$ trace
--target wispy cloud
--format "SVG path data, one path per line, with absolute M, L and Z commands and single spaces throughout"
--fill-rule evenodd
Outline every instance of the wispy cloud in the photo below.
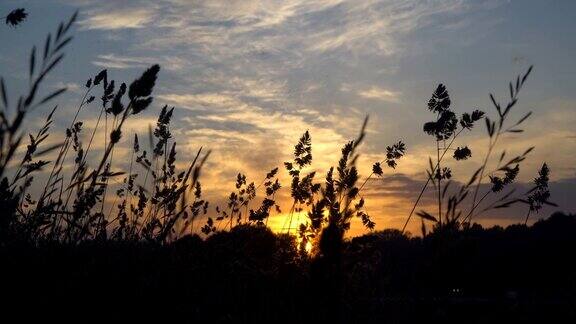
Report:
M 60 89 L 62 88 L 66 88 L 68 92 L 80 93 L 81 88 L 79 84 L 71 82 L 66 83 L 59 81 L 54 86 L 54 88 Z
M 108 68 L 119 69 L 136 68 L 140 68 L 150 66 L 151 58 L 133 57 L 119 57 L 113 54 L 105 54 L 103 55 L 98 55 L 96 59 L 92 63 L 97 66 Z
M 113 54 L 99 54 L 92 62 L 94 65 L 106 68 L 115 69 L 145 68 L 153 64 L 161 63 L 164 69 L 173 70 L 181 70 L 186 63 L 181 59 L 177 57 L 165 56 L 161 58 L 155 57 L 127 56 L 121 56 Z
M 80 21 L 79 23 L 82 28 L 90 30 L 96 29 L 107 30 L 134 28 L 142 28 L 152 21 L 154 16 L 154 10 L 150 8 L 137 8 L 127 7 L 129 8 L 119 9 L 115 8 L 111 10 L 93 11 L 89 11 L 86 19 Z
M 364 98 L 380 100 L 385 101 L 392 102 L 396 103 L 400 101 L 401 92 L 397 91 L 394 91 L 377 87 L 374 86 L 368 89 L 359 91 L 358 95 Z
M 197 109 L 197 108 L 214 106 L 230 108 L 228 107 L 240 107 L 243 105 L 241 101 L 234 97 L 223 93 L 210 93 L 188 94 L 181 94 L 170 93 L 159 95 L 158 98 L 176 106 L 191 109 Z

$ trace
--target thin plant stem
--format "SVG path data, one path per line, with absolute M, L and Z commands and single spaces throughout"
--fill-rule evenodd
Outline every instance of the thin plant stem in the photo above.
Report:
M 404 233 L 407 226 L 409 222 L 425 191 L 430 182 L 430 177 L 427 177 L 427 179 L 420 192 L 412 208 L 402 229 L 401 233 Z M 452 139 L 441 155 L 439 160 L 442 161 L 445 155 L 449 150 L 457 137 L 461 134 L 464 129 L 463 127 Z M 431 172 L 435 173 L 438 168 L 438 163 Z
M 438 194 L 438 205 L 439 221 L 439 225 L 442 226 L 442 205 L 441 188 L 441 184 L 442 176 L 440 173 L 440 154 L 439 141 L 436 141 L 437 150 L 437 166 L 435 174 L 438 174 Z
M 484 172 L 486 168 L 488 161 L 501 133 L 499 129 L 493 141 L 490 138 L 490 142 L 488 150 L 483 162 L 480 173 L 478 181 L 475 188 L 473 197 L 471 210 L 469 213 L 469 217 L 468 222 L 472 223 L 472 213 L 475 207 L 476 202 L 480 186 L 482 182 L 484 176 Z

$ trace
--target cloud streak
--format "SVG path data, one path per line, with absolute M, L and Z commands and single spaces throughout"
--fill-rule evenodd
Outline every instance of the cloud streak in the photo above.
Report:
M 90 30 L 104 30 L 131 29 L 144 28 L 154 19 L 154 13 L 153 9 L 147 8 L 128 8 L 120 9 L 115 8 L 111 10 L 95 11 L 88 11 L 88 17 L 85 19 L 80 21 L 79 24 L 82 28 Z
M 371 87 L 371 88 L 364 90 L 359 91 L 358 95 L 364 98 L 380 100 L 385 101 L 392 102 L 396 103 L 400 101 L 401 92 L 399 92 L 381 88 L 377 87 Z

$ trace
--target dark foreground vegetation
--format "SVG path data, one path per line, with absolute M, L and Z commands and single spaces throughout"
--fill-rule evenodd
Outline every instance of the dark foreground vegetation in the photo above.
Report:
M 522 225 L 484 229 L 478 226 L 455 232 L 435 232 L 424 238 L 411 238 L 395 230 L 376 232 L 355 238 L 345 244 L 339 260 L 311 259 L 298 253 L 294 241 L 285 235 L 275 235 L 264 227 L 238 226 L 231 231 L 218 233 L 204 240 L 196 236 L 188 236 L 167 245 L 141 242 L 117 242 L 69 244 L 47 244 L 42 246 L 1 249 L 3 295 L 11 297 L 2 304 L 29 305 L 48 317 L 61 319 L 81 310 L 86 317 L 146 319 L 160 317 L 162 323 L 175 318 L 185 322 L 321 322 L 413 323 L 424 322 L 465 323 L 524 322 L 569 323 L 576 319 L 576 270 L 573 259 L 576 246 L 576 216 L 558 213 L 529 227 Z
M 570 322 L 576 320 L 576 269 L 572 261 L 576 243 L 576 216 L 557 213 L 528 227 L 529 218 L 551 203 L 548 187 L 550 168 L 544 162 L 529 191 L 517 192 L 513 187 L 522 163 L 534 148 L 530 147 L 515 155 L 497 146 L 507 133 L 522 133 L 520 126 L 532 113 L 514 117 L 513 108 L 532 68 L 509 83 L 510 98 L 502 104 L 491 95 L 492 115 L 478 109 L 456 116 L 446 86 L 437 85 L 427 105 L 434 119 L 424 124 L 423 131 L 434 139 L 427 177 L 402 230 L 373 231 L 376 224 L 365 211 L 364 189 L 388 170 L 393 170 L 408 150 L 401 140 L 387 147 L 382 160 L 373 164 L 371 174 L 362 178 L 356 165 L 369 118 L 365 120 L 357 139 L 344 143 L 339 161 L 320 179 L 312 168 L 312 135 L 306 130 L 294 148 L 294 158 L 266 174 L 261 182 L 250 182 L 241 172 L 236 179 L 235 188 L 224 206 L 212 206 L 202 197 L 201 172 L 210 152 L 201 148 L 184 171 L 176 168 L 177 145 L 169 129 L 174 107 L 163 107 L 145 146 L 136 134 L 126 134 L 125 122 L 154 107 L 152 94 L 161 68 L 154 64 L 128 85 L 110 80 L 105 69 L 86 81 L 85 93 L 61 141 L 47 146 L 57 106 L 48 108 L 42 128 L 25 136 L 23 124 L 31 110 L 45 108 L 67 90 L 63 88 L 40 96 L 46 78 L 63 60 L 76 14 L 46 38 L 41 51 L 33 47 L 28 64 L 29 91 L 12 99 L 7 83 L 0 77 L 0 270 L 3 315 L 14 313 L 21 319 L 34 316 L 62 321 L 115 321 L 122 317 L 130 321 L 229 322 L 407 323 L 422 322 L 466 323 L 511 322 Z M 485 125 L 488 145 L 479 168 L 465 182 L 453 181 L 449 160 L 465 161 L 473 154 L 460 135 L 472 131 L 479 122 Z M 523 224 L 483 229 L 473 221 L 489 210 L 505 208 L 524 203 Z M 288 232 L 276 235 L 266 226 L 270 215 L 281 212 L 275 193 L 283 189 L 278 173 L 287 172 L 292 205 L 287 214 Z M 431 185 L 438 205 L 435 211 L 417 210 L 423 194 Z M 81 118 L 84 108 L 97 105 L 98 119 L 87 134 Z M 345 240 L 352 220 L 357 218 L 371 234 Z M 15 28 L 28 17 L 23 8 L 6 15 L 6 24 Z M 404 232 L 413 215 L 421 224 L 422 238 L 412 237 Z M 129 167 L 114 161 L 114 152 L 122 149 L 128 139 Z M 305 211 L 307 218 L 291 234 L 293 214 Z M 103 150 L 94 150 L 93 141 L 103 141 Z M 98 130 L 105 129 L 104 138 L 95 138 Z

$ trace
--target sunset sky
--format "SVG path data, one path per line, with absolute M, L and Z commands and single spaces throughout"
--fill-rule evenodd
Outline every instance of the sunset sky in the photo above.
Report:
M 154 1 L 34 0 L 0 2 L 1 15 L 23 6 L 30 13 L 26 21 L 16 28 L 1 25 L 0 74 L 8 81 L 10 94 L 15 95 L 28 87 L 26 73 L 30 48 L 35 44 L 41 47 L 47 32 L 55 30 L 58 22 L 81 10 L 74 37 L 63 64 L 49 77 L 47 92 L 66 85 L 69 91 L 60 98 L 55 131 L 63 134 L 82 95 L 85 81 L 105 67 L 116 82 L 130 82 L 149 66 L 158 62 L 162 68 L 154 93 L 153 107 L 127 124 L 126 133 L 137 132 L 144 138 L 164 103 L 176 107 L 172 128 L 182 169 L 200 146 L 213 151 L 202 175 L 203 190 L 213 205 L 223 204 L 239 171 L 247 175 L 248 181 L 261 182 L 269 170 L 291 159 L 292 148 L 304 131 L 310 130 L 313 146 L 313 168 L 320 172 L 317 179 L 321 182 L 328 167 L 337 163 L 342 145 L 356 136 L 365 115 L 370 115 L 367 137 L 360 151 L 359 167 L 362 175 L 370 174 L 372 163 L 384 159 L 386 146 L 402 139 L 409 149 L 396 170 L 386 169 L 384 178 L 371 181 L 366 191 L 367 210 L 379 228 L 401 227 L 422 185 L 429 155 L 435 154 L 435 140 L 422 132 L 422 124 L 435 118 L 425 105 L 438 83 L 446 84 L 452 100 L 452 109 L 459 115 L 479 108 L 495 116 L 488 93 L 505 102 L 508 95 L 508 82 L 534 64 L 534 69 L 513 112 L 514 120 L 533 110 L 533 117 L 524 124 L 525 133 L 505 137 L 498 149 L 518 154 L 534 144 L 536 148 L 521 169 L 518 189 L 526 190 L 544 161 L 552 168 L 551 198 L 560 208 L 547 207 L 534 219 L 547 216 L 555 210 L 576 212 L 576 51 L 575 1 L 462 1 L 302 0 L 162 0 Z M 471 147 L 473 159 L 459 162 L 449 159 L 456 180 L 466 180 L 479 164 L 488 144 L 483 123 L 456 143 Z M 525 216 L 525 206 L 488 213 L 477 221 L 486 224 L 507 224 L 520 221 Z M 281 199 L 284 212 L 290 208 L 288 174 L 281 168 Z M 100 110 L 90 106 L 80 115 L 89 129 Z M 29 127 L 35 131 L 49 106 L 31 117 Z M 114 167 L 121 168 L 127 161 L 128 151 L 120 151 Z M 285 218 L 283 214 L 270 220 L 273 227 L 281 228 Z M 431 191 L 421 206 L 432 210 Z M 132 136 L 123 136 L 122 145 L 129 148 Z M 363 233 L 361 225 L 355 222 L 351 233 Z M 418 234 L 419 222 L 412 222 L 409 230 Z

